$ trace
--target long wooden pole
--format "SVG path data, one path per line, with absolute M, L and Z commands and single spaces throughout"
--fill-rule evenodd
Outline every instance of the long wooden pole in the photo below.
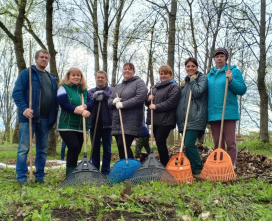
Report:
M 33 170 L 32 165 L 33 167 L 32 156 L 32 118 L 29 118 L 29 138 L 30 150 L 29 148 L 30 155 L 29 153 L 30 161 L 30 184 L 34 183 L 33 182 Z M 32 109 L 32 75 L 31 58 L 31 42 L 30 40 L 29 47 L 29 109 Z
M 226 78 L 225 90 L 224 97 L 223 107 L 221 120 L 221 124 L 220 133 L 219 142 L 218 146 L 221 147 L 222 138 L 223 132 L 224 119 L 225 109 L 227 96 L 228 86 L 228 79 Z M 230 70 L 231 62 L 232 53 L 232 49 L 230 47 L 229 56 L 228 70 Z
M 126 144 L 124 130 L 122 118 L 121 109 L 119 109 L 119 114 L 121 127 L 123 142 L 124 149 L 126 161 L 127 165 L 129 163 L 128 160 L 128 158 Z M 116 95 L 117 99 L 119 97 L 117 92 Z

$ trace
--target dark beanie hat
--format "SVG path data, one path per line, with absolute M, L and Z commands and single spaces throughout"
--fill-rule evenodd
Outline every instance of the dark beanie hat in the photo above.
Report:
M 229 54 L 227 50 L 224 48 L 217 48 L 214 52 L 213 58 L 214 57 L 218 54 L 223 54 L 227 57 L 225 58 L 228 59 Z

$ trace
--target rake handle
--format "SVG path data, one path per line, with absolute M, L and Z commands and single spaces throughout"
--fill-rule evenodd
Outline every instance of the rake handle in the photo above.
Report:
M 84 147 L 84 156 L 85 154 L 86 153 L 87 153 L 86 137 L 86 123 L 85 118 L 86 117 L 82 116 L 83 124 L 83 133 Z M 81 93 L 81 98 L 82 106 L 84 104 L 84 100 L 83 93 Z
M 125 155 L 126 161 L 127 165 L 128 164 L 128 160 L 127 151 L 125 137 L 123 125 L 122 116 L 121 109 L 117 109 L 119 110 L 119 114 L 121 127 L 123 142 Z M 116 97 L 119 98 L 118 93 L 116 93 Z
M 228 86 L 228 79 L 226 79 L 225 89 L 224 96 L 223 107 L 222 112 L 221 123 L 220 134 L 219 138 L 219 142 L 218 146 L 220 147 L 221 146 L 223 131 L 224 121 L 225 109 L 227 96 Z M 229 57 L 228 70 L 230 70 L 231 62 L 232 52 L 232 48 L 230 48 L 229 53 Z
M 151 153 L 153 153 L 153 144 L 154 140 L 153 129 L 153 108 L 151 111 Z M 152 87 L 151 90 L 151 95 L 153 95 L 152 92 Z M 151 104 L 153 104 L 153 100 L 151 100 Z
M 29 148 L 30 156 L 30 174 L 29 179 L 30 177 L 30 182 L 32 185 L 33 177 L 33 172 L 32 151 L 32 118 L 29 118 L 29 140 L 30 150 Z M 30 40 L 29 47 L 29 108 L 32 109 L 32 77 L 31 60 L 31 42 Z
M 192 90 L 190 90 L 189 98 L 188 103 L 186 115 L 184 127 L 182 138 L 181 146 L 180 151 L 179 157 L 178 161 L 180 161 L 180 158 L 183 150 L 185 138 L 187 125 L 189 113 L 191 101 L 192 95 Z
M 101 102 L 100 100 L 99 102 L 98 109 L 96 119 L 94 131 L 92 141 L 92 147 L 91 151 L 90 160 L 92 160 L 93 151 L 94 147 L 93 149 L 94 146 L 94 143 L 96 134 L 98 121 L 100 112 Z

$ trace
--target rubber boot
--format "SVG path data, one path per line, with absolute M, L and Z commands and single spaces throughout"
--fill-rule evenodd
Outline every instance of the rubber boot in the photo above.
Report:
M 72 172 L 75 167 L 66 167 L 66 177 Z

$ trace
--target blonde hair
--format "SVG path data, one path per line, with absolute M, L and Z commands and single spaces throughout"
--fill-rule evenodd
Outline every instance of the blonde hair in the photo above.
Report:
M 168 73 L 172 76 L 170 77 L 174 77 L 174 75 L 172 69 L 169 65 L 162 65 L 159 69 L 159 73 L 162 72 Z
M 79 72 L 81 75 L 81 80 L 79 84 L 80 86 L 81 84 L 81 89 L 83 90 L 87 89 L 87 85 L 84 75 L 83 76 L 82 71 L 78 68 L 73 67 L 69 69 L 66 74 L 64 78 L 60 81 L 59 86 L 63 84 L 70 85 L 72 84 L 69 79 L 69 76 L 72 71 Z

